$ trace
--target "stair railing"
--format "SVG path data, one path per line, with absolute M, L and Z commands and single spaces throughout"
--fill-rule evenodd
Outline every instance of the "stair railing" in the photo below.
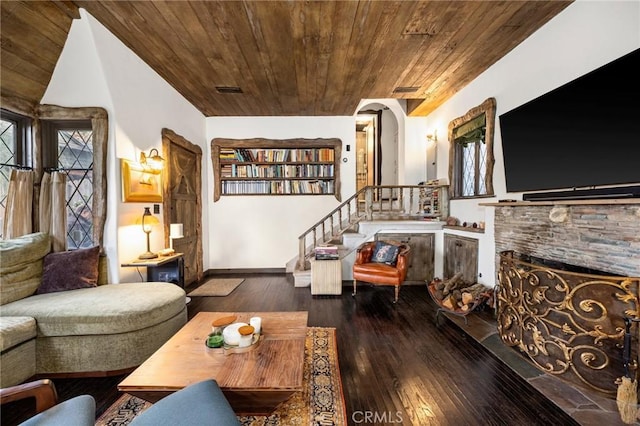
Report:
M 299 236 L 299 252 L 297 266 L 299 270 L 307 270 L 307 258 L 319 244 L 324 244 L 341 235 L 347 230 L 352 228 L 361 221 L 378 219 L 383 220 L 395 219 L 402 220 L 410 220 L 420 217 L 423 210 L 423 196 L 421 192 L 425 190 L 425 186 L 415 185 L 381 185 L 377 186 L 366 186 L 358 191 L 313 225 Z

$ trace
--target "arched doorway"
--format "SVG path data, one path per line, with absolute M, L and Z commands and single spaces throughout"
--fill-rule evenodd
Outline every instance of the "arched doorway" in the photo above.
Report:
M 356 191 L 368 185 L 398 185 L 398 150 L 399 128 L 395 114 L 386 106 L 380 103 L 369 103 L 364 105 L 359 109 L 356 120 Z

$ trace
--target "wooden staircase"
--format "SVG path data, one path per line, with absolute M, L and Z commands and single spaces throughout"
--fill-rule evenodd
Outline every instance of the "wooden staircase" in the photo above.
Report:
M 372 236 L 360 233 L 360 223 L 364 221 L 410 221 L 420 220 L 434 216 L 429 213 L 425 213 L 425 201 L 437 187 L 430 187 L 422 185 L 399 185 L 395 186 L 368 186 L 355 193 L 332 211 L 317 222 L 299 236 L 299 252 L 297 258 L 291 261 L 287 272 L 293 272 L 297 286 L 307 286 L 302 284 L 310 281 L 310 259 L 316 247 L 323 245 L 334 245 L 338 246 L 341 259 L 351 255 L 360 243 Z

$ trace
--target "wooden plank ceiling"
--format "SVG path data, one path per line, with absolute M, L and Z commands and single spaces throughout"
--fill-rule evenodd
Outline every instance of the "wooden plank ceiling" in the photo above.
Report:
M 178 1 L 115 1 L 79 0 L 72 3 L 85 9 L 124 43 L 206 116 L 352 115 L 362 98 L 406 98 L 410 115 L 427 115 L 566 7 L 571 1 Z M 2 93 L 35 101 L 41 99 L 69 28 L 73 11 L 68 2 L 28 2 L 2 1 Z M 243 93 L 220 93 L 238 87 Z

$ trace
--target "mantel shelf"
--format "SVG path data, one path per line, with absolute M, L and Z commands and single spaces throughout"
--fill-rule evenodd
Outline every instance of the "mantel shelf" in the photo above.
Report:
M 481 206 L 499 207 L 512 206 L 542 206 L 565 205 L 611 205 L 632 204 L 630 205 L 640 204 L 640 198 L 635 198 L 631 199 L 627 198 L 621 199 L 600 199 L 578 200 L 565 200 L 543 201 L 516 201 L 502 202 L 480 203 Z

